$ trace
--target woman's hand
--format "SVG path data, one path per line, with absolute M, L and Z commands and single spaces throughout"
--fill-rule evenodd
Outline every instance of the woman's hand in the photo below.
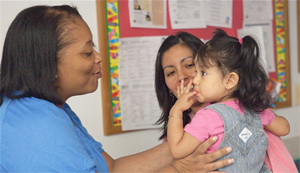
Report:
M 178 172 L 183 173 L 192 173 L 190 172 L 197 173 L 204 173 L 216 170 L 217 169 L 233 163 L 233 159 L 229 159 L 221 160 L 214 162 L 217 159 L 231 152 L 231 148 L 227 147 L 220 149 L 208 154 L 205 154 L 205 151 L 218 139 L 215 137 L 211 137 L 200 145 L 199 146 L 193 153 L 183 159 L 175 160 L 171 163 L 172 165 Z

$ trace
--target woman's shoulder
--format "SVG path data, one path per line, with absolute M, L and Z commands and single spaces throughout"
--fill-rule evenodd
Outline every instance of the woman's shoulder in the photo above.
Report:
M 62 139 L 66 139 L 71 133 L 76 134 L 72 122 L 64 110 L 47 101 L 31 97 L 24 98 L 8 100 L 5 100 L 7 104 L 1 105 L 0 109 L 2 121 L 1 122 L 1 127 L 2 137 L 7 136 L 5 137 L 13 136 L 10 141 L 21 142 L 26 142 L 31 144 L 40 141 L 56 141 Z M 2 107 L 6 105 L 6 108 Z
M 44 106 L 49 107 L 49 106 L 51 107 L 52 105 L 55 106 L 54 104 L 48 101 L 41 99 L 33 97 L 24 97 L 16 99 L 11 99 L 4 96 L 3 99 L 3 103 L 0 107 L 5 106 L 9 109 L 14 108 L 12 107 L 19 108 L 25 108 L 23 107 L 31 108 L 30 110 L 34 110 L 33 108 L 38 109 L 42 109 L 46 107 Z
M 9 104 L 7 104 L 7 109 L 14 109 L 20 111 L 18 112 L 34 113 L 32 114 L 36 113 L 39 114 L 49 112 L 50 110 L 52 111 L 56 111 L 63 110 L 61 109 L 52 103 L 46 100 L 41 99 L 33 97 L 23 97 L 23 98 L 7 100 L 9 101 Z
M 6 110 L 3 116 L 1 115 L 2 120 L 0 126 L 2 140 L 1 143 L 3 157 L 8 158 L 3 164 L 13 170 L 9 165 L 15 165 L 18 171 L 22 170 L 26 172 L 34 172 L 38 170 L 46 172 L 50 170 L 57 172 L 85 172 L 88 170 L 93 170 L 95 166 L 93 161 L 88 154 L 80 139 L 77 135 L 76 129 L 67 114 L 64 110 L 47 101 L 35 98 L 25 98 L 21 99 L 16 99 L 12 100 L 6 99 L 6 103 L 0 107 L 1 112 L 6 104 Z M 14 158 L 17 154 L 18 158 Z M 44 159 L 46 155 L 47 159 Z
M 52 103 L 48 101 L 32 97 L 23 97 L 25 98 L 13 99 L 8 99 L 6 98 L 1 106 L 1 110 L 3 118 L 3 123 L 11 123 L 15 125 L 18 125 L 18 127 L 22 127 L 25 125 L 29 125 L 31 124 L 38 128 L 38 127 L 42 128 L 46 126 L 50 123 L 54 125 L 56 121 L 60 119 L 64 119 L 64 121 L 69 121 L 70 123 L 70 120 L 64 110 L 56 106 Z

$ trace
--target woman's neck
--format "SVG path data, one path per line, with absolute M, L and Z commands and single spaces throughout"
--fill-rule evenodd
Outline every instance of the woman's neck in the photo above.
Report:
M 56 104 L 57 107 L 62 108 L 63 106 L 63 104 L 59 105 Z

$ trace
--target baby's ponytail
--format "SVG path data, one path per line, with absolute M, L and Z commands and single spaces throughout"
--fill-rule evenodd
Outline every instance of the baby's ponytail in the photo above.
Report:
M 269 103 L 268 94 L 265 89 L 268 82 L 268 77 L 265 70 L 259 55 L 259 47 L 256 41 L 250 36 L 246 36 L 239 40 L 241 47 L 241 56 L 240 54 L 241 65 L 238 70 L 240 81 L 239 79 L 238 90 L 234 94 L 239 100 L 240 104 L 244 107 L 254 111 L 261 111 L 269 107 Z

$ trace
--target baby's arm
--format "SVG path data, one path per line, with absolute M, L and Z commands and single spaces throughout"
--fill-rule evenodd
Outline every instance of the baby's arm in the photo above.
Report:
M 274 114 L 275 116 L 274 120 L 267 126 L 264 129 L 269 131 L 274 134 L 280 136 L 284 136 L 288 134 L 289 134 L 290 130 L 290 126 L 288 121 L 287 120 L 287 119 L 282 116 L 277 116 L 279 115 Z
M 170 116 L 168 124 L 167 134 L 169 145 L 170 151 L 173 158 L 178 159 L 185 157 L 192 153 L 197 147 L 197 146 L 202 143 L 197 139 L 188 133 L 184 132 L 182 118 L 178 117 L 177 117 L 177 115 L 181 116 L 182 116 L 182 111 L 181 113 L 175 109 L 172 109 L 177 107 L 173 106 L 173 107 L 170 112 Z M 172 115 L 176 115 L 176 116 L 174 116 Z
M 184 90 L 183 87 L 183 80 L 181 83 L 181 87 L 177 89 L 178 95 L 178 99 L 170 111 L 169 116 L 168 127 L 167 132 L 167 136 L 169 144 L 171 155 L 176 159 L 182 158 L 188 155 L 194 151 L 200 143 L 196 138 L 189 134 L 184 132 L 183 125 L 183 119 L 182 121 L 183 112 L 191 107 L 194 101 L 189 98 L 195 95 L 195 91 L 190 92 L 189 89 L 191 85 L 191 80 L 189 83 L 186 87 L 188 89 Z

